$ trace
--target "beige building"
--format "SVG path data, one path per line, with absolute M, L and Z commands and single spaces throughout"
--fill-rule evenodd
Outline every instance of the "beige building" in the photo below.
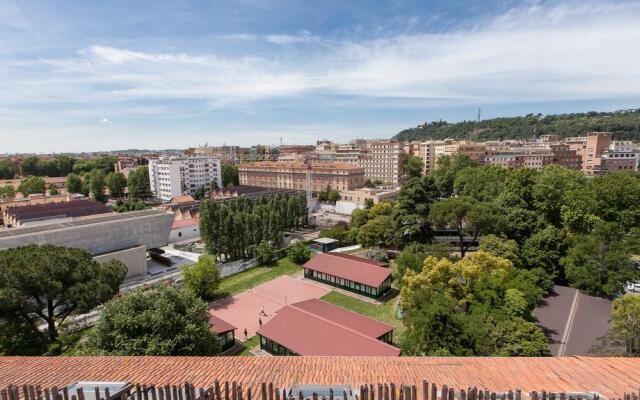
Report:
M 384 201 L 396 199 L 399 190 L 380 190 L 372 188 L 360 188 L 360 189 L 344 191 L 340 193 L 342 201 L 347 201 L 352 202 L 358 205 L 365 205 L 367 200 L 372 200 L 374 204 Z
M 313 192 L 318 192 L 329 187 L 338 191 L 351 190 L 364 186 L 365 177 L 364 170 L 356 165 L 340 163 L 312 163 L 308 166 L 303 163 L 290 163 L 266 161 L 241 164 L 239 168 L 239 179 L 241 185 L 246 185 L 286 189 L 306 190 L 309 171 L 311 176 L 311 187 Z
M 403 143 L 398 141 L 375 141 L 367 143 L 366 151 L 359 163 L 362 168 L 364 168 L 365 178 L 374 181 L 380 181 L 387 184 L 400 185 L 402 171 L 403 147 Z

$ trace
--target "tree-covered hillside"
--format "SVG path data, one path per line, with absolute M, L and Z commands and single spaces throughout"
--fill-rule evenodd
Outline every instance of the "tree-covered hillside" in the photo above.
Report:
M 534 135 L 555 134 L 564 137 L 580 136 L 593 131 L 605 131 L 612 132 L 615 139 L 640 141 L 640 109 L 611 112 L 594 112 L 552 115 L 531 114 L 521 117 L 499 118 L 483 120 L 478 123 L 474 121 L 466 121 L 455 123 L 440 122 L 435 121 L 401 131 L 393 138 L 406 141 L 453 138 L 475 140 L 479 141 L 507 139 L 523 139 L 530 138 Z

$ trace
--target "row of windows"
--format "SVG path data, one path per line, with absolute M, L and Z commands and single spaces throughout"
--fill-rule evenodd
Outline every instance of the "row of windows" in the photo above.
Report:
M 375 288 L 370 286 L 331 275 L 308 269 L 305 269 L 305 277 L 325 282 L 335 286 L 366 295 L 370 297 L 377 297 L 387 291 L 391 286 L 391 282 L 389 278 L 379 287 Z
M 269 339 L 263 336 L 260 336 L 260 348 L 265 351 L 273 355 L 294 356 L 299 355 L 280 345 L 276 342 Z

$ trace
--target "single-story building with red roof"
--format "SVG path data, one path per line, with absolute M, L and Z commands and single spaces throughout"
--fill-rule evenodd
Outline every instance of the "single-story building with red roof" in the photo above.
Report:
M 260 337 L 260 345 L 261 349 L 273 355 L 332 356 L 399 356 L 401 350 L 391 344 L 393 337 L 393 326 L 372 319 L 317 299 L 311 299 L 286 306 L 279 310 L 274 317 L 262 326 L 257 332 Z
M 377 261 L 339 253 L 319 253 L 303 265 L 305 278 L 316 280 L 333 286 L 373 298 L 377 298 L 383 295 L 391 288 L 392 276 L 391 271 L 386 264 Z
M 211 326 L 212 331 L 216 333 L 218 337 L 220 344 L 220 352 L 223 352 L 231 348 L 235 345 L 235 333 L 236 327 L 211 313 L 209 315 L 209 319 Z

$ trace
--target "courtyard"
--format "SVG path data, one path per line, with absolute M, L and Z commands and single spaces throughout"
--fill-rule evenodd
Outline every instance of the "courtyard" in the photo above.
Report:
M 247 329 L 247 338 L 252 338 L 260 327 L 260 321 L 264 324 L 272 318 L 277 311 L 288 304 L 321 297 L 330 292 L 328 288 L 287 275 L 283 275 L 274 279 L 223 299 L 213 304 L 209 312 L 237 327 L 236 337 L 240 342 L 245 340 L 244 330 Z

